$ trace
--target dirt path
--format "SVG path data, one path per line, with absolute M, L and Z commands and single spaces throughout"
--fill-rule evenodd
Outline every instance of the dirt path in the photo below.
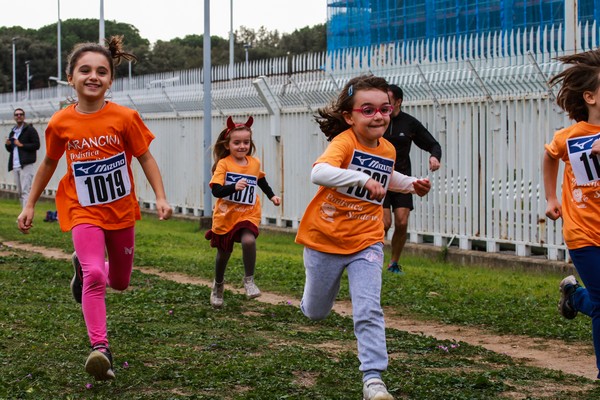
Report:
M 415 334 L 421 334 L 443 340 L 449 340 L 460 341 L 474 345 L 524 361 L 528 365 L 561 371 L 565 373 L 581 376 L 591 379 L 596 379 L 595 364 L 595 358 L 591 342 L 589 346 L 570 344 L 558 340 L 538 339 L 524 336 L 508 335 L 496 335 L 483 330 L 471 327 L 457 326 L 434 322 L 409 319 L 399 315 L 391 308 L 385 309 L 387 327 L 405 331 Z M 143 267 L 135 267 L 140 272 L 180 283 L 210 286 L 212 281 L 177 273 L 163 272 L 155 268 Z M 66 254 L 61 250 L 44 248 L 16 242 L 2 242 L 3 246 L 39 253 L 51 258 L 70 260 L 70 254 Z M 271 304 L 284 304 L 290 302 L 294 305 L 300 305 L 298 300 L 271 293 L 263 292 L 262 296 L 255 300 Z M 342 315 L 351 315 L 351 305 L 349 301 L 337 301 L 334 307 L 334 311 Z M 226 289 L 241 294 L 242 290 L 226 285 Z

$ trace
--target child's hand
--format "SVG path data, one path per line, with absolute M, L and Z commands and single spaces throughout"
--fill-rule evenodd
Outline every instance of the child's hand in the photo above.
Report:
M 385 197 L 386 191 L 384 187 L 377 181 L 371 178 L 370 177 L 364 186 L 364 187 L 369 193 L 369 197 L 374 200 L 380 201 L 381 200 Z
M 172 214 L 173 211 L 171 207 L 167 202 L 166 200 L 161 199 L 157 199 L 156 206 L 158 213 L 159 220 L 166 220 L 170 218 Z
M 429 169 L 432 171 L 436 171 L 440 168 L 440 164 L 439 160 L 436 157 L 432 156 L 429 159 Z
M 552 220 L 556 220 L 562 216 L 561 206 L 560 202 L 556 199 L 549 199 L 547 202 L 547 206 L 546 210 L 545 215 Z
M 247 185 L 247 181 L 245 178 L 241 178 L 243 179 L 238 180 L 235 185 L 235 189 L 236 191 L 240 191 L 246 188 L 248 184 Z
M 24 234 L 28 234 L 33 225 L 34 209 L 25 207 L 18 217 L 17 222 L 19 230 Z
M 273 196 L 270 200 L 272 201 L 275 206 L 279 206 L 281 203 L 281 198 L 277 196 Z
M 591 149 L 591 154 L 600 154 L 600 139 L 594 141 Z
M 421 197 L 425 196 L 430 190 L 431 188 L 431 184 L 429 180 L 430 179 L 424 178 L 426 179 L 419 179 L 413 182 L 413 187 L 415 191 L 415 193 Z

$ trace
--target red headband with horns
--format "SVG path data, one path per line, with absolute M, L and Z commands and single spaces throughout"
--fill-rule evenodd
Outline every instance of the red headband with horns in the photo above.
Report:
M 240 128 L 246 128 L 250 130 L 251 127 L 253 123 L 253 118 L 254 117 L 250 116 L 249 117 L 245 124 L 235 123 L 233 120 L 231 116 L 229 116 L 227 120 L 227 132 L 226 132 L 224 137 L 226 138 L 233 129 Z

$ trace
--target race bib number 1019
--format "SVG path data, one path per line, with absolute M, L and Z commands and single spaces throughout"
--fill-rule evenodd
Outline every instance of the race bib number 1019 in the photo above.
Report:
M 131 184 L 127 168 L 126 158 L 124 152 L 107 159 L 72 163 L 72 165 L 79 202 L 83 207 L 114 202 L 130 194 L 131 190 Z
M 595 181 L 600 179 L 600 161 L 598 155 L 591 154 L 591 149 L 594 142 L 600 138 L 600 133 L 597 134 L 583 137 L 572 138 L 567 140 L 568 152 L 570 162 L 578 185 L 581 185 Z

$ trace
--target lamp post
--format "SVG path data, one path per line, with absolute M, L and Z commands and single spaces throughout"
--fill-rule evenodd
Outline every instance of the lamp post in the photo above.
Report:
M 25 61 L 26 69 L 26 76 L 27 80 L 26 84 L 27 92 L 27 100 L 29 100 L 30 90 L 30 81 L 32 77 L 30 74 L 30 60 L 26 60 L 28 61 Z
M 13 37 L 12 40 L 12 75 L 13 97 L 13 102 L 16 102 L 16 41 L 19 37 Z
M 57 77 L 59 81 L 61 78 L 61 29 L 60 8 L 60 0 L 56 0 L 58 1 L 58 12 L 57 33 Z
M 230 0 L 230 21 L 229 44 L 229 79 L 231 80 L 233 79 L 234 61 L 234 44 L 233 21 L 233 0 Z
M 99 43 L 100 45 L 104 45 L 105 37 L 105 31 L 104 10 L 104 0 L 100 0 L 100 8 L 99 29 Z
M 249 57 L 248 54 L 249 49 L 252 48 L 252 44 L 250 43 L 246 43 L 245 45 L 244 43 L 245 55 L 245 64 L 246 76 L 248 76 Z

